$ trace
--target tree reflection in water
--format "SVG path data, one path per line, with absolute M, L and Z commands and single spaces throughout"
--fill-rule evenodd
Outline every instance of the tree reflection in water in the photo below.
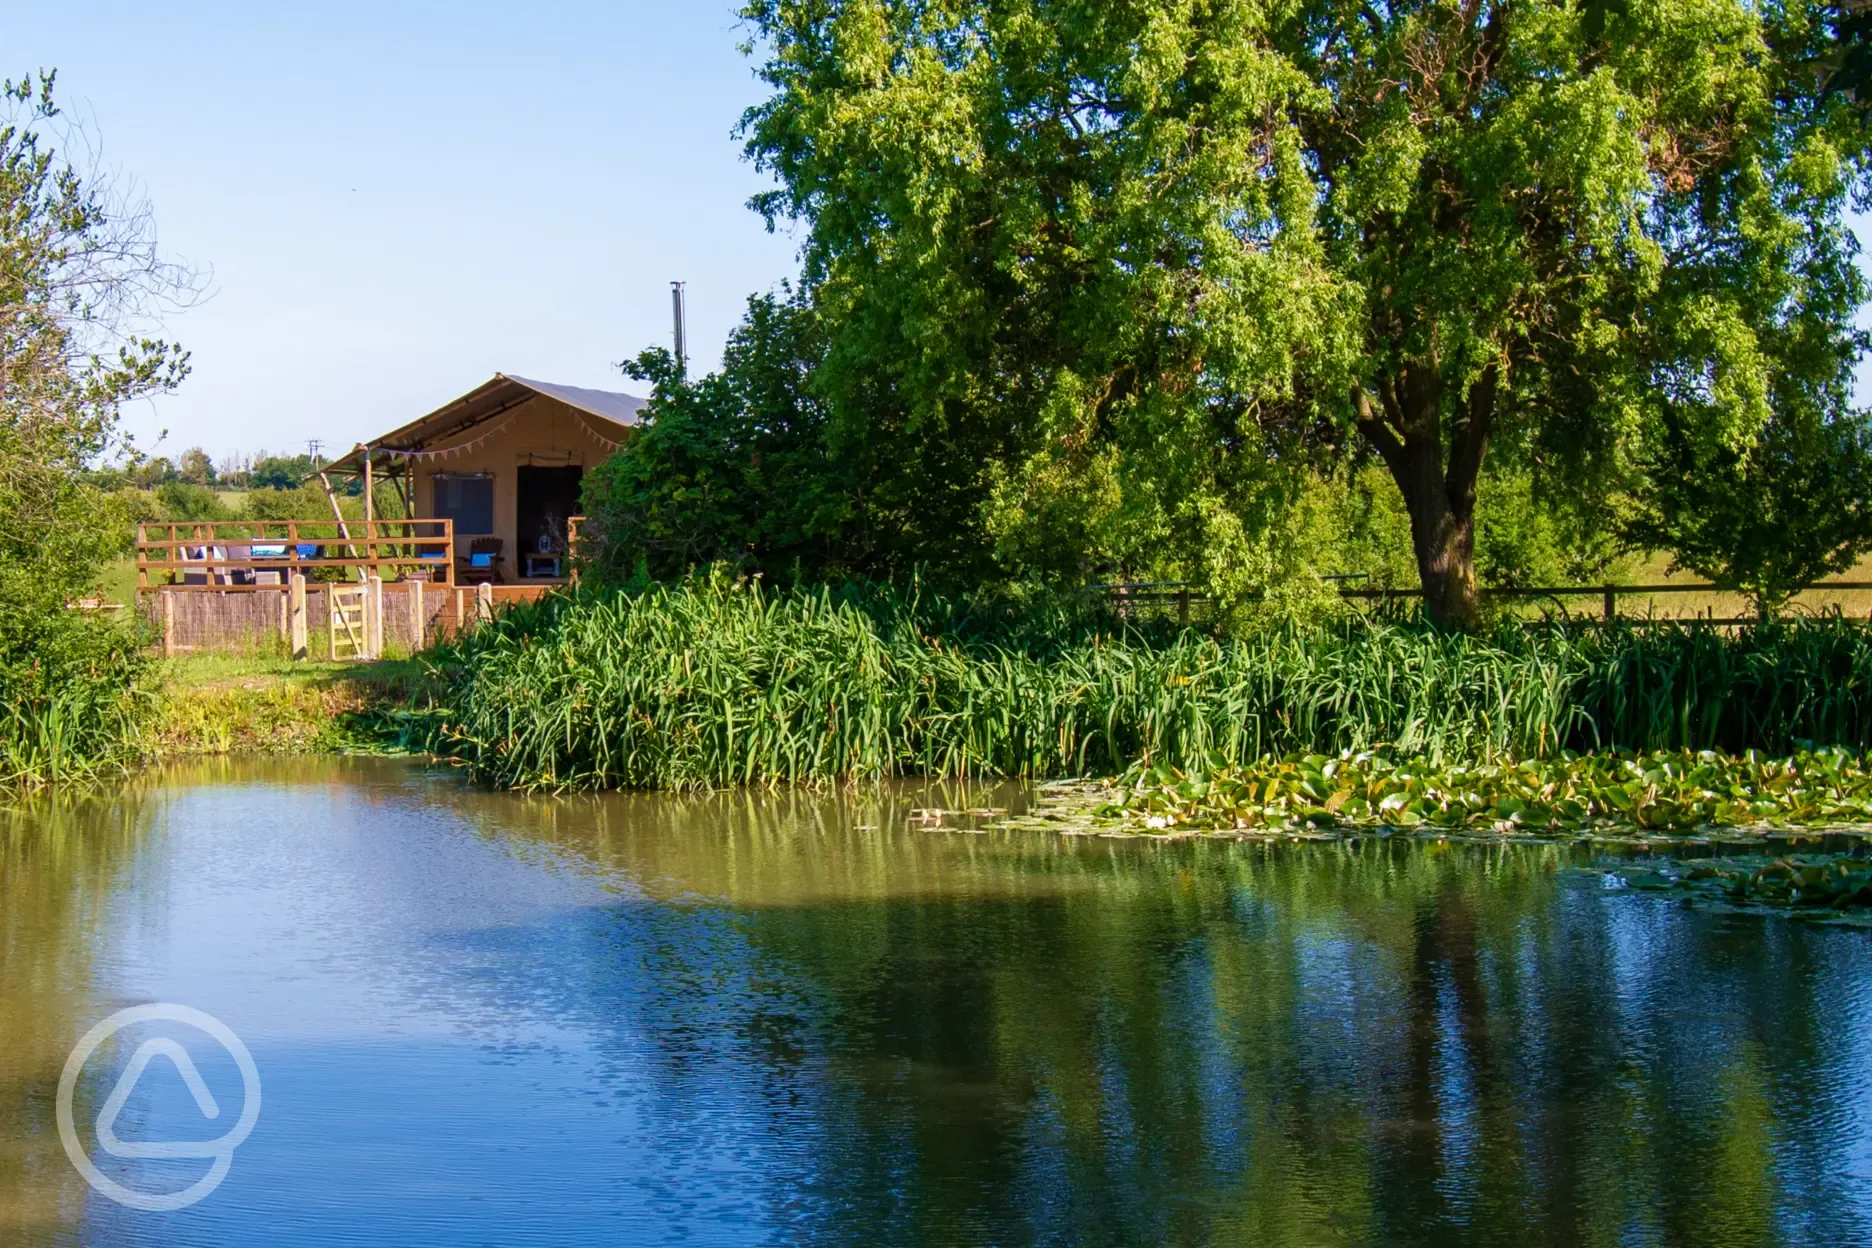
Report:
M 80 1198 L 51 1133 L 50 1094 L 70 1039 L 110 1003 L 189 964 L 255 1026 L 270 1115 L 189 1240 L 136 1224 L 149 1243 L 324 1242 L 368 1231 L 384 1242 L 446 1242 L 436 1212 L 470 1208 L 501 1242 L 606 1242 L 624 1224 L 637 1242 L 1320 1244 L 1727 1244 L 1872 1242 L 1869 1016 L 1872 946 L 1865 933 L 1691 910 L 1668 898 L 1605 891 L 1573 847 L 1367 842 L 1268 846 L 919 831 L 912 809 L 1019 803 L 1006 789 L 541 798 L 478 791 L 392 762 L 240 764 L 163 781 L 154 795 L 11 824 L 0 869 L 0 1212 L 15 1227 L 73 1225 Z M 396 1113 L 354 1176 L 411 1176 L 321 1207 L 322 1174 L 347 1164 L 322 1105 L 355 1115 L 381 1103 Z M 200 959 L 186 932 L 226 932 L 234 923 L 247 942 Z M 216 907 L 217 924 L 180 922 L 187 906 Z M 96 950 L 125 950 L 100 973 Z
M 33 795 L 0 804 L 0 1244 L 28 1243 L 74 1220 L 82 1210 L 87 1190 L 66 1160 L 56 1136 L 52 1110 L 60 1074 L 73 1042 L 94 1020 L 88 1018 L 96 944 L 92 939 L 119 893 L 139 835 L 141 800 L 134 786 L 92 797 Z
M 932 799 L 912 793 L 851 798 L 772 795 L 681 799 L 607 798 L 534 805 L 500 834 L 546 842 L 634 881 L 662 905 L 634 902 L 582 919 L 640 973 L 616 977 L 617 962 L 591 959 L 570 994 L 656 1045 L 670 1113 L 697 1112 L 716 1080 L 744 1080 L 767 1114 L 815 1146 L 785 1150 L 786 1219 L 816 1242 L 1514 1243 L 1533 1244 L 1848 1242 L 1872 1236 L 1866 1189 L 1846 1186 L 1867 1127 L 1863 1038 L 1856 1039 L 1871 987 L 1865 933 L 1693 911 L 1665 899 L 1606 893 L 1582 849 L 1533 845 L 1152 843 L 910 831 L 902 815 Z

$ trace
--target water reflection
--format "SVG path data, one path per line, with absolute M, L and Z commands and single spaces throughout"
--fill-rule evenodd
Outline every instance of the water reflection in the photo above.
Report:
M 93 981 L 94 933 L 106 924 L 137 834 L 139 803 L 133 793 L 99 800 L 66 800 L 43 796 L 0 810 L 0 1243 L 12 1243 L 53 1234 L 81 1213 L 86 1189 L 65 1160 L 54 1134 L 52 1109 L 60 1070 L 76 1036 L 91 1024 L 87 1014 L 97 997 Z
M 42 1091 L 0 1105 L 0 1208 L 30 1211 L 35 1241 L 81 1243 L 599 1242 L 1461 1244 L 1840 1243 L 1872 1241 L 1867 935 L 1689 910 L 1667 899 L 1607 892 L 1566 847 L 1176 844 L 916 830 L 912 808 L 1017 803 L 1018 794 L 975 791 L 535 799 L 480 792 L 391 763 L 253 765 L 173 777 L 143 800 L 82 816 L 113 828 L 64 857 L 33 851 L 6 858 L 2 1007 L 8 1084 Z M 268 1112 L 221 1194 L 184 1215 L 125 1215 L 73 1191 L 50 1133 L 49 1087 L 71 1038 L 110 1002 L 147 996 L 190 1001 L 229 1019 L 254 1048 L 268 1083 Z

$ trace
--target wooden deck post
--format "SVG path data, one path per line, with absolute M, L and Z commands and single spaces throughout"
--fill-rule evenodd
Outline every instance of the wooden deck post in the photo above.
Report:
M 173 658 L 176 651 L 174 611 L 174 595 L 171 590 L 165 589 L 161 591 L 162 635 L 162 652 L 164 658 Z
M 408 590 L 408 603 L 411 621 L 412 652 L 423 650 L 426 640 L 426 616 L 424 600 L 424 588 L 422 579 L 412 579 L 407 582 Z
M 382 658 L 384 629 L 383 596 L 382 577 L 373 573 L 368 580 L 365 598 L 365 639 L 366 657 L 372 661 Z
M 476 604 L 476 624 L 491 621 L 493 617 L 493 588 L 491 583 L 483 582 L 476 586 L 475 600 Z
M 309 657 L 308 616 L 306 581 L 303 573 L 295 572 L 291 575 L 288 594 L 290 602 L 290 650 L 292 659 L 303 661 Z

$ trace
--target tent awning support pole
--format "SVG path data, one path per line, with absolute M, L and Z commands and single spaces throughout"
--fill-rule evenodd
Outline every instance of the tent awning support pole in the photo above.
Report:
M 356 547 L 350 543 L 351 535 L 347 524 L 342 515 L 341 509 L 326 471 L 320 470 L 318 475 L 342 536 L 346 542 L 346 548 L 352 558 L 357 558 Z M 362 568 L 358 568 L 360 580 L 364 579 L 365 574 Z

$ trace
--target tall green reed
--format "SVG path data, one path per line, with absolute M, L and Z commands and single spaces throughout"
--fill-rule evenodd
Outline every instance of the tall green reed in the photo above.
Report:
M 134 630 L 109 623 L 74 618 L 0 647 L 0 789 L 20 789 L 89 781 L 109 773 L 120 773 L 139 757 L 142 729 L 150 704 L 144 687 L 149 667 Z
M 1603 747 L 1791 750 L 1805 744 L 1872 744 L 1872 641 L 1861 626 L 1835 617 L 1765 625 L 1732 635 L 1694 624 L 1623 624 L 1566 629 L 1508 623 L 1481 637 L 1351 617 L 1326 624 L 1285 624 L 1226 639 L 1189 630 L 1148 633 L 1068 603 L 974 604 L 878 587 L 767 592 L 755 584 L 698 581 L 640 592 L 551 598 L 514 610 L 432 654 L 447 691 L 428 743 L 497 785 L 548 788 L 678 788 L 910 774 L 1037 777 L 1118 772 L 1141 758 L 1187 767 L 1293 752 L 1387 747 L 1436 759 L 1481 759 Z

